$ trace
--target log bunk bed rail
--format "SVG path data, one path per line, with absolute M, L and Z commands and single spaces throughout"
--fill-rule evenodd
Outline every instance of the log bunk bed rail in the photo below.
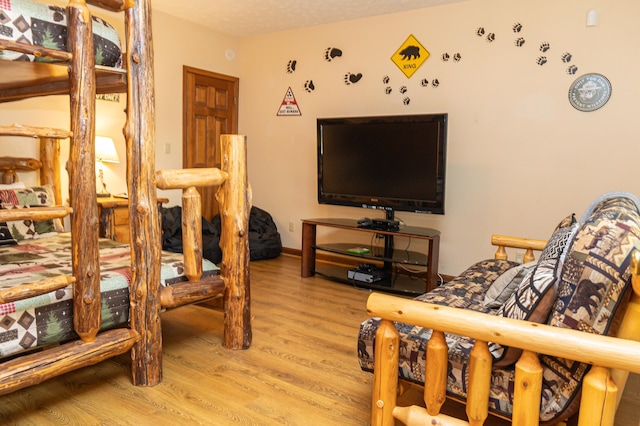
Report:
M 538 426 L 543 375 L 543 369 L 538 358 L 538 353 L 565 358 L 594 365 L 583 380 L 578 426 L 613 425 L 616 413 L 629 372 L 639 374 L 640 334 L 640 252 L 635 250 L 631 259 L 631 283 L 633 291 L 616 337 L 593 334 L 536 323 L 506 318 L 382 294 L 372 293 L 367 302 L 368 315 L 382 318 L 376 335 L 374 378 L 371 425 L 395 425 L 396 419 L 407 425 L 483 425 L 489 416 L 488 403 L 492 364 L 488 342 L 496 342 L 502 345 L 524 349 L 516 364 L 512 425 Z M 394 321 L 430 328 L 434 330 L 427 345 L 424 396 L 425 407 L 414 406 L 406 407 L 397 406 L 397 398 L 402 388 L 398 377 L 399 337 Z M 447 396 L 448 349 L 444 332 L 476 338 L 470 358 L 468 394 L 466 402 L 467 421 L 440 413 Z M 528 260 L 533 260 L 533 250 L 543 250 L 546 241 L 494 235 L 491 243 L 498 246 L 495 259 L 507 259 L 506 247 L 525 249 Z
M 0 210 L 0 221 L 60 218 L 70 214 L 71 234 L 72 274 L 29 283 L 0 292 L 0 304 L 23 299 L 73 285 L 73 312 L 74 330 L 80 339 L 37 352 L 15 357 L 0 363 L 0 394 L 5 394 L 131 350 L 133 385 L 154 386 L 162 381 L 162 340 L 159 314 L 162 310 L 223 295 L 225 314 L 224 346 L 229 349 L 247 349 L 251 342 L 249 286 L 248 222 L 251 198 L 246 169 L 246 139 L 239 135 L 223 135 L 222 141 L 222 169 L 200 169 L 196 171 L 155 171 L 154 123 L 155 119 L 153 59 L 150 0 L 71 0 L 67 4 L 68 53 L 0 39 L 0 50 L 13 50 L 59 61 L 55 63 L 34 63 L 30 65 L 56 70 L 52 78 L 24 82 L 16 72 L 16 83 L 9 82 L 13 69 L 8 61 L 0 79 L 0 102 L 54 94 L 70 95 L 70 130 L 22 126 L 0 126 L 0 135 L 39 138 L 41 162 L 40 183 L 54 186 L 56 207 L 46 207 Z M 130 318 L 128 327 L 101 331 L 100 268 L 98 241 L 98 215 L 96 197 L 95 152 L 95 93 L 123 92 L 127 94 L 127 116 L 124 129 L 127 151 L 127 179 L 129 199 L 131 268 L 129 291 Z M 185 229 L 184 260 L 188 281 L 160 289 L 161 229 L 156 194 L 156 178 L 163 189 L 180 188 L 184 190 Z M 111 11 L 124 13 L 126 38 L 126 83 L 122 78 L 125 73 L 117 70 L 108 72 L 95 64 L 90 11 L 86 3 Z M 221 275 L 202 279 L 202 258 L 199 196 L 194 186 L 219 185 L 218 197 L 222 221 L 221 245 L 223 249 Z M 68 169 L 70 207 L 63 207 L 60 186 L 60 142 L 70 138 Z M 4 183 L 16 181 L 15 170 L 40 166 L 0 159 L 0 170 L 5 170 Z M 68 68 L 68 74 L 61 78 L 59 70 Z

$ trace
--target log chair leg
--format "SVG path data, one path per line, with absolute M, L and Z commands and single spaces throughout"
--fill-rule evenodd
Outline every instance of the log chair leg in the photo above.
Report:
M 396 406 L 397 398 L 398 374 L 399 344 L 399 335 L 393 322 L 388 320 L 382 320 L 380 325 L 376 333 L 374 355 L 374 382 L 372 398 L 372 415 L 371 424 L 381 426 L 394 424 L 393 410 Z

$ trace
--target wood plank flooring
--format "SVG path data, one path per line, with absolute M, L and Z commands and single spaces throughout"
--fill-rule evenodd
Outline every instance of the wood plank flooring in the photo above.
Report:
M 366 318 L 365 303 L 369 293 L 316 277 L 301 279 L 299 258 L 283 255 L 276 259 L 251 263 L 251 275 L 253 342 L 250 350 L 234 351 L 221 348 L 223 313 L 199 306 L 187 306 L 162 314 L 164 340 L 163 344 L 164 378 L 162 385 L 147 388 L 131 386 L 128 355 L 120 356 L 0 398 L 0 424 L 31 425 L 167 425 L 182 424 L 225 425 L 368 425 L 370 417 L 372 375 L 361 371 L 356 358 L 356 339 L 360 322 Z M 628 383 L 616 425 L 626 426 L 639 425 L 640 382 L 634 375 Z M 420 404 L 421 392 L 418 387 L 410 389 L 399 401 L 404 404 Z M 500 423 L 492 419 L 488 424 Z

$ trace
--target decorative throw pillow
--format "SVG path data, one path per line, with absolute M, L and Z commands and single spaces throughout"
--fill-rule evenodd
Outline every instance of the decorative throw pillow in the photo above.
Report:
M 485 308 L 490 309 L 500 308 L 508 299 L 529 272 L 535 267 L 537 263 L 535 260 L 524 264 L 522 264 L 510 269 L 498 277 L 486 292 L 483 303 Z
M 541 254 L 535 267 L 529 271 L 517 288 L 508 299 L 498 310 L 496 315 L 505 317 L 539 323 L 546 323 L 557 296 L 556 282 L 557 280 L 556 273 L 561 264 L 561 256 L 578 226 L 575 220 L 575 216 L 572 214 L 561 221 L 552 234 Z M 522 353 L 522 349 L 502 347 L 491 342 L 491 353 L 498 358 L 494 360 L 494 366 L 507 366 L 516 362 Z
M 43 207 L 47 207 L 55 205 L 55 198 L 52 185 L 47 185 L 9 189 L 0 189 L 0 202 L 1 208 Z M 64 231 L 61 220 L 57 219 L 38 222 L 30 221 L 13 221 L 7 223 L 11 234 L 18 241 L 29 239 L 41 238 L 55 234 L 51 233 Z
M 47 207 L 55 205 L 55 199 L 52 186 L 50 185 L 45 185 L 41 186 L 31 187 L 19 189 L 4 189 L 0 190 L 0 203 L 2 204 L 2 208 L 8 208 L 16 206 L 31 207 Z
M 640 249 L 640 237 L 637 232 L 640 227 L 640 201 L 634 195 L 623 193 L 609 193 L 596 200 L 583 216 L 581 223 L 564 256 L 564 265 L 559 276 L 558 288 L 559 294 L 548 321 L 551 326 L 575 329 L 590 333 L 607 335 L 615 332 L 616 316 L 627 299 L 630 286 L 630 261 L 632 252 Z M 542 392 L 546 402 L 541 407 L 541 421 L 547 421 L 569 417 L 577 411 L 582 380 L 591 367 L 587 364 L 576 362 L 562 358 L 541 355 L 540 359 L 544 369 L 544 381 L 551 385 Z
M 13 237 L 7 224 L 8 223 L 2 222 L 4 223 L 0 223 L 0 246 L 3 246 L 16 245 L 17 243 L 16 239 L 14 238 Z
M 57 233 L 54 225 L 53 220 L 40 221 L 26 220 L 21 221 L 14 221 L 6 222 L 11 235 L 16 241 L 20 241 L 55 236 Z

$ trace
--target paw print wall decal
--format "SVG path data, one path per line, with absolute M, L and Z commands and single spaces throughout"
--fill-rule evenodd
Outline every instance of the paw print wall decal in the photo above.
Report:
M 286 72 L 290 74 L 294 72 L 296 70 L 297 62 L 294 58 L 287 63 L 286 70 Z
M 341 57 L 343 53 L 342 50 L 341 50 L 337 48 L 329 47 L 325 50 L 324 55 L 324 59 L 329 62 L 338 57 Z
M 354 73 L 347 72 L 344 77 L 344 81 L 346 85 L 354 84 L 361 80 L 362 76 L 363 77 L 362 73 L 352 74 Z
M 547 53 L 551 50 L 551 43 L 548 41 L 542 41 L 538 46 L 538 51 L 542 53 L 540 56 L 535 57 L 536 65 L 543 66 L 551 60 Z M 517 47 L 522 47 L 525 43 L 525 36 L 523 33 L 524 26 L 519 22 L 515 22 L 511 27 L 512 31 L 517 35 L 513 43 Z M 496 39 L 495 33 L 486 31 L 484 27 L 481 26 L 476 28 L 475 32 L 478 37 L 483 38 L 489 43 L 493 43 Z M 569 64 L 572 60 L 572 54 L 565 52 L 560 56 L 560 60 L 564 63 Z M 579 68 L 575 65 L 570 65 L 565 70 L 567 74 L 572 75 L 576 73 Z M 443 54 L 443 61 L 447 61 L 449 57 L 447 53 L 446 58 Z
M 578 67 L 574 65 L 570 65 L 566 70 L 566 73 L 570 75 L 574 75 L 578 71 Z
M 304 84 L 304 86 L 303 86 L 305 90 L 306 91 L 310 93 L 314 91 L 315 90 L 315 86 L 312 80 L 307 80 Z

